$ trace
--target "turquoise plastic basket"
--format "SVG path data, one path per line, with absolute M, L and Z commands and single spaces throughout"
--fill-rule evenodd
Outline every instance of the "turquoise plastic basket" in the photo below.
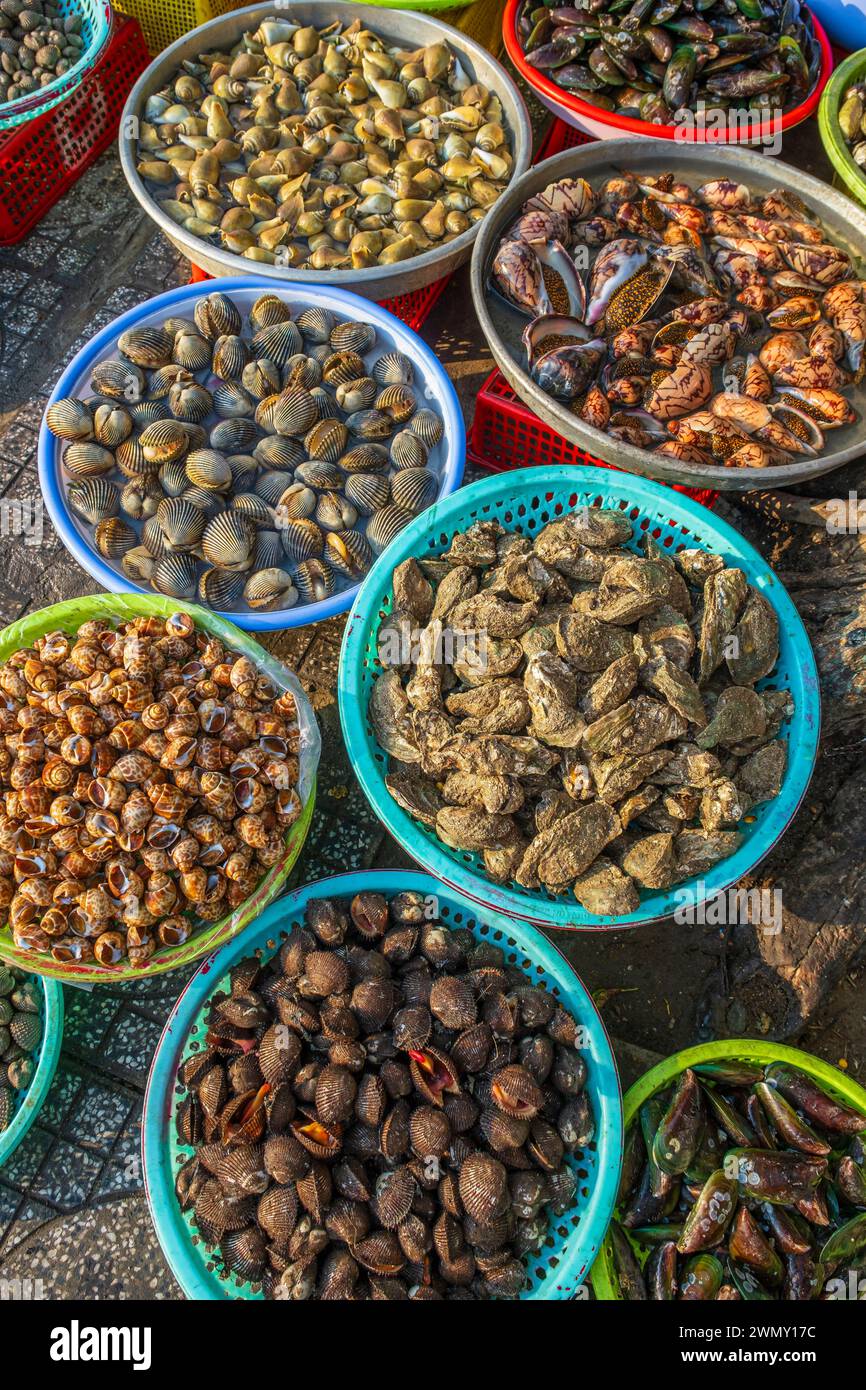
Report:
M 400 533 L 367 576 L 349 616 L 341 652 L 338 680 L 340 717 L 350 760 L 375 813 L 407 852 L 444 883 L 474 900 L 506 915 L 549 928 L 591 930 L 633 926 L 670 917 L 688 894 L 691 905 L 733 886 L 768 854 L 790 823 L 806 791 L 816 759 L 820 725 L 819 683 L 813 653 L 801 620 L 785 589 L 766 562 L 735 530 L 700 505 L 652 480 L 590 467 L 552 467 L 503 473 L 465 488 L 434 506 Z M 597 505 L 624 510 L 634 523 L 633 550 L 646 531 L 672 553 L 685 547 L 699 547 L 722 555 L 728 564 L 737 565 L 774 606 L 780 622 L 780 655 L 775 671 L 756 688 L 787 687 L 795 701 L 795 713 L 781 731 L 788 741 L 789 763 L 779 797 L 757 809 L 753 820 L 740 826 L 745 840 L 736 853 L 698 879 L 689 880 L 668 892 L 643 892 L 638 910 L 628 917 L 598 916 L 546 892 L 496 884 L 487 874 L 480 856 L 450 849 L 427 827 L 411 818 L 391 797 L 385 785 L 388 759 L 377 744 L 366 714 L 371 689 L 382 669 L 376 654 L 378 627 L 391 611 L 391 573 L 406 557 L 433 557 L 447 549 L 454 534 L 479 519 L 496 519 L 506 528 L 532 536 L 547 523 L 576 508 Z
M 509 962 L 520 967 L 534 983 L 552 991 L 583 1027 L 588 1070 L 587 1089 L 593 1104 L 598 1132 L 594 1144 L 572 1161 L 582 1182 L 574 1209 L 553 1223 L 543 1252 L 525 1261 L 531 1285 L 523 1297 L 530 1300 L 567 1300 L 577 1296 L 607 1230 L 616 1197 L 622 1160 L 622 1102 L 618 1074 L 603 1022 L 587 990 L 557 948 L 530 928 L 494 921 L 423 873 L 392 871 L 372 871 L 335 876 L 307 886 L 274 903 L 241 937 L 205 960 L 180 997 L 164 1029 L 148 1078 L 142 1126 L 145 1185 L 153 1221 L 164 1255 L 186 1296 L 195 1299 L 262 1299 L 262 1294 L 238 1277 L 221 1274 L 187 1215 L 181 1213 L 173 1190 L 176 1171 L 192 1150 L 178 1142 L 174 1120 L 182 1088 L 175 1082 L 180 1062 L 202 1046 L 207 1002 L 227 982 L 230 969 L 240 959 L 255 952 L 268 959 L 292 930 L 303 922 L 306 903 L 321 897 L 350 897 L 361 891 L 378 891 L 388 896 L 411 889 L 436 897 L 442 921 L 471 930 L 477 938 L 493 941 L 505 948 Z
M 75 90 L 103 53 L 110 35 L 112 20 L 111 5 L 105 0 L 61 0 L 62 18 L 79 13 L 82 18 L 81 35 L 85 44 L 80 58 L 68 71 L 44 86 L 13 101 L 0 105 L 0 131 L 12 129 L 55 107 Z
M 0 1133 L 0 1168 L 5 1163 L 22 1141 L 33 1123 L 46 1098 L 58 1064 L 62 1041 L 64 1011 L 62 986 L 56 981 L 44 977 L 32 976 L 41 986 L 43 993 L 43 1005 L 42 1012 L 43 1032 L 35 1075 L 32 1084 L 23 1095 L 10 1125 Z

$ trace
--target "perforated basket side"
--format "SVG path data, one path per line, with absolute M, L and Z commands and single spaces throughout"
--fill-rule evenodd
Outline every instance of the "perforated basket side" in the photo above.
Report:
M 350 897 L 363 889 L 390 895 L 411 889 L 437 901 L 431 908 L 448 925 L 470 929 L 477 938 L 502 946 L 509 964 L 521 969 L 532 982 L 552 992 L 574 1016 L 582 1029 L 581 1044 L 587 1059 L 587 1085 L 598 1129 L 593 1143 L 569 1160 L 581 1183 L 574 1207 L 560 1218 L 553 1217 L 548 1237 L 539 1255 L 526 1257 L 530 1286 L 523 1298 L 556 1302 L 576 1296 L 603 1240 L 615 1199 L 622 1158 L 621 1095 L 616 1067 L 603 1022 L 577 974 L 551 943 L 525 925 L 512 924 L 477 909 L 424 874 L 399 871 L 372 871 L 329 878 L 299 890 L 276 902 L 243 936 L 204 962 L 178 1001 L 157 1048 L 148 1082 L 142 1130 L 146 1190 L 157 1234 L 171 1268 L 188 1297 L 206 1299 L 261 1298 L 262 1294 L 240 1278 L 225 1276 L 207 1253 L 190 1217 L 181 1213 L 173 1190 L 177 1170 L 193 1151 L 178 1141 L 174 1118 L 182 1091 L 176 1080 L 178 1065 L 202 1047 L 207 1003 L 227 982 L 233 964 L 256 951 L 269 959 L 291 930 L 303 923 L 306 904 L 315 897 Z
M 247 0 L 115 0 L 114 8 L 124 14 L 134 17 L 140 23 L 150 54 L 154 56 L 191 30 L 213 19 L 244 6 Z
M 133 20 L 115 16 L 107 48 L 92 71 L 85 75 L 79 87 L 58 106 L 7 132 L 0 133 L 0 246 L 19 242 L 97 158 L 115 138 L 122 109 L 134 81 L 148 64 L 149 57 L 139 25 Z
M 432 508 L 397 536 L 383 559 L 372 568 L 355 602 L 344 635 L 338 679 L 341 722 L 350 758 L 367 797 L 383 824 L 413 858 L 449 886 L 492 909 L 540 926 L 596 931 L 670 918 L 683 902 L 714 897 L 756 867 L 783 834 L 805 794 L 816 760 L 820 723 L 820 695 L 814 655 L 797 610 L 770 566 L 736 531 L 697 503 L 655 482 L 611 470 L 579 467 L 531 468 L 500 474 L 465 488 Z M 377 652 L 378 630 L 392 609 L 392 571 L 408 556 L 427 558 L 445 551 L 454 534 L 480 519 L 496 519 L 507 529 L 532 537 L 551 521 L 581 506 L 613 507 L 627 513 L 635 530 L 629 547 L 636 551 L 645 532 L 673 554 L 688 545 L 720 554 L 727 564 L 741 567 L 746 577 L 773 605 L 779 620 L 780 655 L 774 670 L 756 689 L 787 688 L 791 693 L 795 711 L 780 731 L 788 746 L 788 764 L 779 796 L 755 808 L 738 826 L 744 840 L 736 852 L 699 877 L 666 891 L 642 892 L 640 905 L 628 918 L 593 915 L 570 898 L 494 882 L 486 873 L 481 857 L 445 847 L 433 830 L 412 819 L 391 797 L 384 782 L 389 761 L 378 745 L 366 714 L 371 690 L 382 669 Z

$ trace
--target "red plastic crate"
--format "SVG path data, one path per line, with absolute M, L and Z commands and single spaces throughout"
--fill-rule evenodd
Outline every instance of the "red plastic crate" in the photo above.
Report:
M 0 245 L 13 245 L 22 239 L 116 137 L 120 116 L 131 86 L 151 60 L 137 20 L 115 15 L 106 49 L 97 64 L 70 96 L 53 109 L 0 136 Z
M 414 331 L 418 331 L 429 315 L 451 278 L 449 275 L 419 290 L 380 302 L 381 306 L 395 315 Z M 213 278 L 199 267 L 191 265 L 190 283 L 197 283 Z M 255 263 L 251 262 L 251 274 L 255 274 Z
M 530 466 L 561 465 L 589 465 L 623 471 L 588 454 L 556 433 L 521 402 L 503 375 L 496 368 L 487 379 L 477 397 L 473 425 L 467 437 L 467 455 L 469 463 L 494 471 L 505 471 Z M 712 489 L 694 489 L 674 484 L 674 488 L 710 508 L 719 494 Z
M 560 119 L 556 118 L 547 133 L 533 163 L 537 163 L 571 148 L 588 143 L 596 143 L 595 138 L 576 129 Z

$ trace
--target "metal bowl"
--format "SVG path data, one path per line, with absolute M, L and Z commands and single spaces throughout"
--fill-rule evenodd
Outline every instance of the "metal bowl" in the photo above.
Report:
M 489 287 L 489 273 L 500 239 L 517 216 L 524 202 L 551 182 L 573 175 L 599 182 L 618 170 L 644 170 L 655 175 L 670 170 L 694 185 L 719 176 L 740 180 L 760 193 L 779 188 L 796 192 L 820 217 L 831 239 L 846 249 L 856 263 L 863 261 L 866 244 L 866 212 L 823 182 L 765 154 L 727 146 L 720 167 L 720 153 L 705 146 L 635 138 L 581 145 L 543 162 L 511 185 L 485 219 L 473 255 L 471 281 L 476 312 L 497 364 L 520 398 L 554 431 L 593 457 L 625 470 L 668 483 L 730 491 L 745 491 L 799 484 L 832 471 L 863 453 L 863 421 L 866 416 L 866 383 L 858 385 L 849 397 L 859 417 L 853 424 L 827 433 L 830 450 L 820 457 L 762 469 L 690 465 L 611 439 L 606 433 L 579 420 L 566 406 L 544 393 L 525 370 L 521 335 L 528 320 Z
M 320 281 L 334 288 L 350 289 L 377 302 L 422 288 L 451 273 L 470 256 L 481 222 L 447 243 L 397 264 L 360 270 L 314 271 L 276 266 L 248 259 L 213 245 L 183 229 L 160 209 L 136 170 L 136 132 L 145 100 L 165 84 L 185 59 L 197 58 L 202 51 L 232 46 L 243 32 L 257 28 L 261 20 L 277 12 L 305 24 L 321 26 L 338 21 L 347 24 L 356 20 L 389 41 L 412 49 L 439 41 L 448 43 L 471 78 L 496 91 L 501 101 L 514 157 L 513 182 L 528 169 L 532 151 L 532 131 L 525 104 L 516 86 L 500 64 L 478 43 L 433 16 L 329 0 L 312 0 L 287 6 L 273 0 L 218 17 L 183 36 L 159 55 L 142 74 L 129 95 L 120 124 L 119 146 L 122 169 L 135 198 L 177 249 L 195 265 L 215 277 L 254 274 L 285 283 Z

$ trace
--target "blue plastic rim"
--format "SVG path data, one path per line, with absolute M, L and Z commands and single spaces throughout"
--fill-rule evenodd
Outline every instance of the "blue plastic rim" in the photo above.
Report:
M 77 88 L 102 55 L 108 42 L 112 23 L 112 10 L 107 0 L 60 0 L 63 19 L 78 13 L 82 16 L 81 35 L 85 43 L 81 57 L 68 71 L 44 86 L 13 101 L 0 105 L 0 132 L 18 127 L 60 104 Z
M 0 1168 L 5 1163 L 22 1141 L 33 1123 L 46 1098 L 58 1064 L 62 1042 L 64 1011 L 62 986 L 56 980 L 34 975 L 43 991 L 43 1005 L 41 1013 L 43 1029 L 36 1070 L 32 1084 L 22 1095 L 10 1125 L 0 1133 Z
M 349 618 L 343 640 L 338 677 L 339 708 L 344 737 L 354 770 L 377 816 L 407 852 L 444 883 L 478 903 L 508 916 L 550 928 L 593 930 L 635 926 L 668 918 L 685 902 L 691 906 L 724 891 L 757 866 L 782 836 L 804 797 L 816 761 L 820 727 L 820 691 L 814 655 L 800 616 L 776 575 L 761 556 L 735 530 L 699 504 L 655 481 L 594 467 L 562 466 L 508 471 L 472 485 L 433 507 L 399 534 L 367 575 Z M 397 805 L 384 785 L 389 759 L 378 746 L 366 715 L 371 689 L 382 669 L 376 653 L 378 628 L 392 608 L 392 570 L 407 557 L 431 558 L 447 549 L 454 534 L 480 519 L 497 519 L 505 528 L 532 536 L 546 524 L 578 507 L 601 506 L 623 510 L 635 525 L 630 547 L 634 551 L 646 531 L 670 552 L 697 547 L 722 555 L 727 564 L 741 567 L 748 580 L 772 602 L 779 619 L 780 657 L 771 676 L 759 682 L 756 689 L 788 688 L 796 709 L 781 731 L 788 744 L 788 765 L 779 797 L 759 807 L 750 820 L 739 825 L 745 841 L 735 853 L 699 878 L 687 880 L 668 891 L 642 892 L 639 909 L 627 918 L 589 914 L 574 900 L 564 901 L 550 893 L 495 883 L 487 874 L 480 856 L 452 850 Z
M 561 1218 L 554 1218 L 543 1252 L 525 1261 L 531 1284 L 523 1299 L 561 1302 L 577 1295 L 604 1239 L 615 1204 L 622 1161 L 622 1099 L 618 1074 L 604 1024 L 592 999 L 570 965 L 554 945 L 529 927 L 496 920 L 421 872 L 371 871 L 334 876 L 302 888 L 273 903 L 255 924 L 225 948 L 205 959 L 180 997 L 167 1022 L 152 1063 L 145 1099 L 142 1132 L 145 1184 L 151 1215 L 163 1253 L 186 1296 L 192 1299 L 260 1299 L 263 1295 L 237 1276 L 222 1276 L 188 1216 L 181 1213 L 173 1188 L 178 1167 L 193 1151 L 178 1142 L 173 1118 L 183 1089 L 175 1080 L 180 1063 L 203 1044 L 205 1006 L 216 991 L 227 985 L 229 971 L 238 961 L 255 952 L 269 959 L 291 930 L 302 923 L 307 902 L 324 897 L 351 897 L 361 891 L 376 891 L 388 896 L 413 889 L 437 899 L 440 918 L 448 924 L 470 929 L 479 940 L 491 940 L 502 946 L 509 962 L 521 968 L 533 983 L 551 990 L 582 1026 L 588 1073 L 587 1085 L 598 1129 L 594 1143 L 572 1162 L 582 1182 L 574 1209 Z
M 443 419 L 443 460 L 439 465 L 441 499 L 455 491 L 462 482 L 466 456 L 465 427 L 456 391 L 435 354 L 410 328 L 384 308 L 351 292 L 315 284 L 283 287 L 268 279 L 251 275 L 180 287 L 146 301 L 123 314 L 94 336 L 70 363 L 54 389 L 46 407 L 67 396 L 93 397 L 89 382 L 92 369 L 99 360 L 115 354 L 118 336 L 129 328 L 162 320 L 169 315 L 191 316 L 197 301 L 217 291 L 251 302 L 260 293 L 276 294 L 292 307 L 293 316 L 311 306 L 328 308 L 343 318 L 372 322 L 382 339 L 382 350 L 397 349 L 410 358 L 416 369 L 415 391 L 421 405 L 437 408 Z M 65 443 L 51 434 L 43 418 L 38 443 L 39 481 L 51 520 L 65 547 L 101 587 L 112 592 L 149 594 L 154 591 L 133 583 L 102 559 L 67 506 L 61 460 Z M 348 611 L 360 588 L 356 583 L 320 602 L 264 612 L 222 610 L 218 615 L 247 631 L 276 631 L 305 626 Z

